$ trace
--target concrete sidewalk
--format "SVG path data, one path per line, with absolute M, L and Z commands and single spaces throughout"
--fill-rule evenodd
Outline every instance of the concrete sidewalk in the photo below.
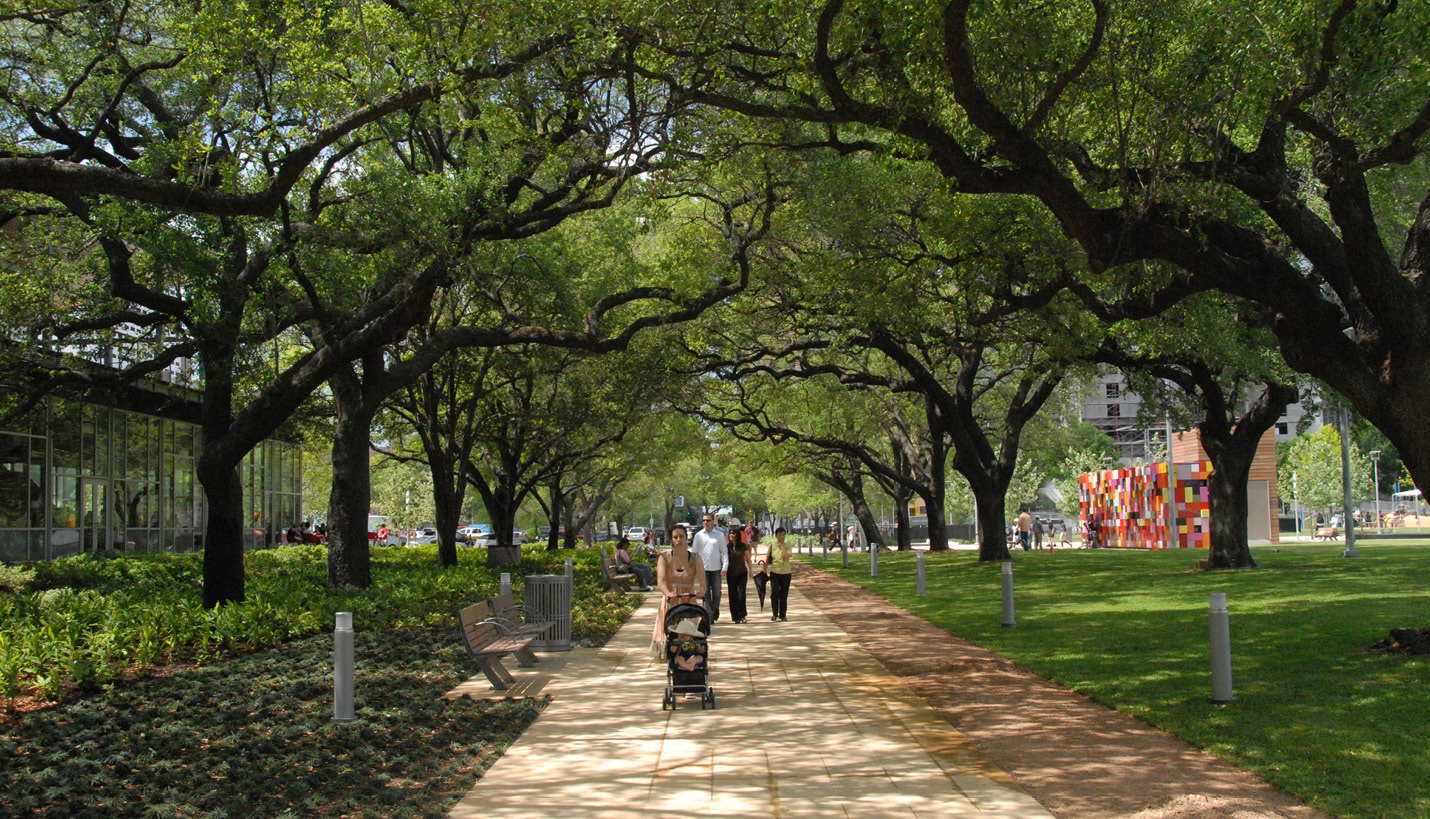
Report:
M 738 625 L 722 620 L 711 635 L 711 685 L 717 696 L 717 710 L 701 711 L 699 698 L 681 699 L 673 713 L 661 710 L 666 670 L 648 658 L 656 602 L 650 598 L 603 648 L 544 655 L 538 669 L 512 669 L 524 692 L 552 694 L 551 705 L 452 810 L 452 817 L 637 817 L 655 812 L 701 816 L 852 817 L 977 817 L 981 819 L 1051 819 L 1052 814 L 1012 785 L 1008 776 L 985 761 L 971 746 L 793 588 L 787 622 L 770 622 L 752 592 L 750 623 Z M 486 680 L 479 676 L 448 695 L 491 696 Z

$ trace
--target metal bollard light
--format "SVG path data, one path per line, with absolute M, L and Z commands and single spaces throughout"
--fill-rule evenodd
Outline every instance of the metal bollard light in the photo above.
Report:
M 354 634 L 352 626 L 352 612 L 337 612 L 334 635 L 334 721 L 345 722 L 354 720 Z
M 842 564 L 843 568 L 847 569 L 849 565 L 848 560 L 848 546 L 847 542 L 841 539 L 842 559 Z
M 877 544 L 871 542 L 869 547 L 871 563 L 871 572 L 870 577 L 875 579 L 879 578 L 878 557 L 878 549 Z
M 1211 702 L 1218 704 L 1228 703 L 1234 701 L 1229 624 L 1229 617 L 1225 593 L 1210 593 L 1209 608 L 1210 636 L 1210 659 L 1212 675 L 1212 693 Z
M 1014 587 L 1011 561 L 1003 561 L 1002 566 L 1002 597 L 1003 613 L 1002 626 L 1006 628 L 1015 627 Z
M 569 578 L 574 578 L 574 574 L 572 558 L 566 557 L 564 564 L 564 573 Z M 604 550 L 602 550 L 602 551 L 604 555 Z
M 925 553 L 919 550 L 916 554 L 916 592 L 917 596 L 926 596 L 925 565 Z
M 512 586 L 511 575 L 507 572 L 500 573 L 500 588 L 499 593 L 503 595 L 510 594 L 512 591 Z

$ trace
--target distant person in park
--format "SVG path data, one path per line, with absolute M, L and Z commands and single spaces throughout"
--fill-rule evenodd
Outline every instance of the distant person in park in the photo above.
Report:
M 732 527 L 727 540 L 727 571 L 726 575 L 729 609 L 732 622 L 743 623 L 747 621 L 747 590 L 749 550 L 744 538 L 744 533 L 737 528 Z
M 782 526 L 775 530 L 775 541 L 769 548 L 769 568 L 770 576 L 772 621 L 787 621 L 787 607 L 789 590 L 792 577 L 791 554 L 789 546 L 785 542 L 787 532 Z
M 687 545 L 687 533 L 684 525 L 677 525 L 670 534 L 672 548 L 669 553 L 662 553 L 657 564 L 657 587 L 662 595 L 655 620 L 652 647 L 652 658 L 658 662 L 665 662 L 665 614 L 681 594 L 699 598 L 703 593 L 707 576 L 699 555 L 690 551 Z
M 1032 524 L 1032 532 L 1035 549 L 1041 549 L 1043 544 L 1044 526 L 1043 520 L 1035 517 Z
M 1032 517 L 1025 508 L 1019 515 L 1016 521 L 1016 525 L 1019 543 L 1025 552 L 1031 550 L 1031 539 Z
M 1101 527 L 1097 517 L 1090 517 L 1087 524 L 1087 542 L 1084 544 L 1086 548 L 1101 548 Z
M 648 564 L 634 562 L 629 553 L 629 540 L 623 535 L 616 544 L 615 563 L 617 569 L 636 574 L 640 577 L 642 582 L 641 591 L 650 591 L 652 584 L 651 569 Z
M 694 534 L 689 549 L 701 559 L 702 564 L 705 568 L 704 603 L 712 622 L 719 620 L 721 591 L 725 574 L 728 569 L 728 558 L 725 532 L 716 527 L 713 513 L 706 512 L 702 518 L 702 529 Z
M 768 571 L 768 563 L 769 547 L 760 542 L 760 532 L 756 527 L 752 532 L 749 548 L 750 570 L 762 612 L 765 607 L 766 589 L 769 578 Z
M 377 533 L 378 545 L 386 547 L 389 535 L 389 531 L 386 525 L 381 525 Z

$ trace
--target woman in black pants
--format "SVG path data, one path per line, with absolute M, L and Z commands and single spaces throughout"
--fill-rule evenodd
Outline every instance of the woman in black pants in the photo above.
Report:
M 770 546 L 768 562 L 770 577 L 772 620 L 787 621 L 787 607 L 792 569 L 790 561 L 791 553 L 785 542 L 786 530 L 781 526 L 775 530 L 775 542 Z
M 729 563 L 726 575 L 729 607 L 732 623 L 745 623 L 748 615 L 747 608 L 748 548 L 743 542 L 741 529 L 732 526 L 727 539 L 727 546 Z

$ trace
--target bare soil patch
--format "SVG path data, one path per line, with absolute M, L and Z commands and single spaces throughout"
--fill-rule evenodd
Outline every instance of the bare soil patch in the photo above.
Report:
M 1105 707 L 1045 679 L 996 654 L 952 636 L 866 590 L 804 564 L 795 563 L 796 584 L 808 598 L 992 760 L 1060 819 L 1331 819 L 1262 780 L 1141 721 Z

